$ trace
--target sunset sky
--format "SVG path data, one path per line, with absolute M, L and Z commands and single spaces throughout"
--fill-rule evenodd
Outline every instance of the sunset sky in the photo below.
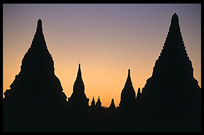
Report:
M 179 21 L 181 32 L 188 55 L 192 63 L 194 71 L 194 75 L 201 88 L 201 4 L 3 4 L 3 93 L 10 88 L 10 84 L 14 81 L 15 76 L 19 73 L 22 60 L 25 54 L 31 45 L 36 29 L 38 19 L 42 20 L 43 31 L 48 49 L 51 54 L 54 61 L 55 75 L 59 78 L 65 94 L 69 98 L 73 91 L 73 85 L 77 75 L 79 62 L 81 65 L 82 76 L 85 86 L 85 92 L 90 104 L 94 95 L 95 102 L 99 96 L 103 106 L 109 107 L 112 98 L 114 98 L 116 107 L 119 105 L 121 92 L 125 84 L 129 68 L 132 81 L 136 94 L 139 87 L 143 88 L 148 78 L 151 77 L 154 65 L 159 56 L 167 36 L 172 16 L 175 12 L 179 17 Z

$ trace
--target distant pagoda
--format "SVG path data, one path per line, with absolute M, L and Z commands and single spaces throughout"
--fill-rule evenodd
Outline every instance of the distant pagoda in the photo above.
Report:
M 201 126 L 200 124 L 201 114 L 201 91 L 197 81 L 193 76 L 193 69 L 192 64 L 186 52 L 180 30 L 179 24 L 179 20 L 177 14 L 174 14 L 171 19 L 171 23 L 167 37 L 162 51 L 154 66 L 152 75 L 147 81 L 145 86 L 142 91 L 142 97 L 143 111 L 146 115 L 145 118 L 151 117 L 153 123 L 158 122 L 159 126 L 163 126 L 162 130 L 169 131 L 195 131 L 200 130 Z M 151 128 L 155 126 L 150 125 Z
M 133 87 L 130 75 L 130 68 L 128 71 L 128 74 L 126 82 L 124 87 L 121 93 L 121 100 L 119 106 L 121 111 L 127 111 L 127 112 L 135 107 L 135 91 Z
M 114 104 L 114 99 L 112 97 L 111 103 L 109 107 L 110 110 L 116 109 L 115 102 Z
M 96 108 L 101 108 L 101 104 L 100 97 L 98 97 L 98 99 L 96 103 Z
M 87 98 L 85 93 L 84 90 L 85 89 L 83 79 L 82 81 L 82 76 L 81 72 L 80 63 L 79 65 L 76 81 L 74 82 L 73 91 L 73 92 L 70 98 L 68 98 L 68 108 L 74 111 L 75 112 L 76 110 L 79 114 L 80 112 L 81 111 L 87 111 L 89 106 L 88 107 L 88 103 L 89 99 Z
M 94 107 L 95 105 L 95 103 L 94 96 L 91 103 L 91 107 Z
M 42 30 L 42 22 L 39 18 L 36 31 L 31 46 L 23 58 L 20 72 L 15 78 L 14 82 L 10 86 L 11 89 L 5 92 L 5 97 L 3 101 L 3 106 L 4 124 L 5 130 L 24 131 L 40 131 L 42 130 L 51 131 L 53 122 L 61 117 L 63 112 L 65 111 L 66 103 L 66 96 L 63 91 L 61 84 L 59 80 L 55 75 L 54 70 L 54 63 L 50 54 L 47 47 Z

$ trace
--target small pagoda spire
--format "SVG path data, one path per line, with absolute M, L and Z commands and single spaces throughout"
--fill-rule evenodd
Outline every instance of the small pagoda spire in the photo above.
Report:
M 130 69 L 128 69 L 128 77 L 130 80 Z
M 114 103 L 114 99 L 112 97 L 111 103 L 109 107 L 111 109 L 112 109 L 116 108 Z
M 132 84 L 132 83 L 130 75 L 130 69 L 128 69 L 128 74 L 125 86 L 129 84 L 133 85 Z
M 95 106 L 95 104 L 94 95 L 91 103 L 91 106 Z
M 76 80 L 74 84 L 73 91 L 74 91 L 83 95 L 84 95 L 84 88 L 85 90 L 84 85 L 81 75 L 82 77 L 81 72 L 80 63 L 79 65 L 77 75 Z
M 100 97 L 99 95 L 97 102 L 96 101 L 96 106 L 101 107 L 101 104 Z
M 80 63 L 79 66 L 77 75 L 77 79 L 82 79 L 81 75 L 82 77 L 81 72 Z
M 69 105 L 74 106 L 79 109 L 80 108 L 85 108 L 85 111 L 88 107 L 88 103 L 89 99 L 86 96 L 85 91 L 84 93 L 85 88 L 84 83 L 81 77 L 81 74 L 80 63 L 79 66 L 76 79 L 73 86 L 73 92 L 70 98 L 68 98 L 68 104 L 71 104 Z
M 128 74 L 126 82 L 124 87 L 121 93 L 121 97 L 120 106 L 130 106 L 134 104 L 135 102 L 135 91 L 133 87 L 130 75 L 130 69 L 128 69 Z
M 128 69 L 128 74 L 124 88 L 125 89 L 129 90 L 127 91 L 134 89 L 132 85 L 132 83 L 130 73 L 130 69 Z

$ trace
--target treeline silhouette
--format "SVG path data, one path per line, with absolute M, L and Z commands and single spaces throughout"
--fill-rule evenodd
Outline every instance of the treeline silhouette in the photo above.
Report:
M 43 35 L 42 22 L 39 18 L 36 31 L 30 48 L 23 58 L 20 73 L 15 78 L 9 89 L 4 93 L 5 97 L 3 100 L 3 131 L 11 132 L 15 131 L 28 132 L 82 132 L 86 131 L 93 132 L 120 132 L 151 132 L 155 131 L 162 132 L 189 132 L 201 132 L 201 90 L 196 79 L 193 76 L 193 68 L 185 49 L 180 30 L 178 17 L 175 13 L 171 18 L 171 23 L 168 34 L 161 53 L 154 66 L 152 76 L 148 79 L 146 84 L 141 91 L 139 87 L 136 95 L 131 79 L 130 68 L 128 71 L 127 79 L 121 93 L 121 101 L 117 108 L 112 98 L 110 106 L 106 108 L 101 106 L 100 96 L 95 103 L 94 97 L 90 100 L 86 97 L 80 63 L 78 70 L 76 79 L 73 86 L 73 93 L 68 99 L 63 91 L 60 81 L 55 75 L 54 70 L 54 63 L 52 57 L 49 52 Z M 89 106 L 89 100 L 92 104 Z

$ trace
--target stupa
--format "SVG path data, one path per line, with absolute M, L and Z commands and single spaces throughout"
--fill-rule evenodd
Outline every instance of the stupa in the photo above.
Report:
M 126 111 L 124 110 L 128 111 L 126 109 L 134 108 L 135 106 L 135 91 L 133 87 L 130 75 L 130 68 L 128 71 L 128 74 L 126 82 L 124 87 L 121 93 L 121 100 L 119 105 L 120 109 Z
M 84 84 L 82 77 L 80 65 L 80 63 L 78 69 L 77 77 L 74 83 L 73 90 L 73 92 L 70 98 L 68 98 L 68 107 L 69 109 L 74 111 L 75 112 L 79 113 L 85 111 L 87 111 L 89 106 L 88 107 L 88 103 L 89 99 L 87 98 L 85 93 L 84 90 L 85 89 Z
M 96 103 L 96 107 L 99 108 L 101 108 L 101 104 L 100 97 L 98 97 L 98 99 Z
M 64 113 L 66 105 L 66 96 L 63 91 L 61 84 L 59 80 L 55 75 L 54 70 L 54 63 L 52 57 L 49 52 L 47 47 L 43 33 L 42 26 L 42 22 L 39 18 L 37 25 L 37 28 L 31 45 L 29 49 L 23 58 L 20 72 L 15 78 L 13 82 L 10 86 L 10 89 L 5 92 L 5 97 L 3 100 L 3 106 L 4 128 L 5 131 L 54 131 L 57 127 L 53 128 L 55 122 L 62 119 L 62 113 Z
M 192 64 L 186 52 L 182 36 L 181 35 L 179 23 L 179 19 L 176 13 L 172 16 L 171 23 L 167 37 L 160 55 L 156 62 L 154 67 L 152 76 L 148 79 L 145 86 L 142 91 L 142 97 L 143 113 L 145 120 L 152 120 L 152 122 L 149 126 L 154 131 L 200 131 L 201 127 L 201 122 L 200 124 L 201 116 L 201 91 L 197 81 L 193 76 L 193 69 Z M 157 128 L 160 127 L 160 129 Z

